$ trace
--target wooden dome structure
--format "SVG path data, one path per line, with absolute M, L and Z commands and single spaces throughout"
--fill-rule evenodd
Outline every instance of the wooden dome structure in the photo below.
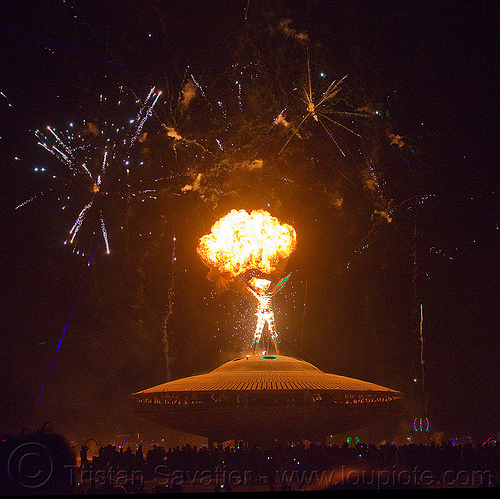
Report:
M 180 431 L 205 437 L 220 442 L 232 439 L 250 442 L 275 441 L 323 440 L 326 436 L 369 426 L 398 417 L 403 413 L 403 394 L 398 391 L 361 380 L 323 372 L 310 363 L 296 358 L 280 355 L 250 355 L 232 360 L 208 373 L 175 380 L 132 394 L 135 417 Z

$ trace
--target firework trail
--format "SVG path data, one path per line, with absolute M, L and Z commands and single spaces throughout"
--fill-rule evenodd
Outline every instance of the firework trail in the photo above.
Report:
M 6 100 L 9 107 L 13 107 L 13 105 L 9 98 L 3 93 L 5 92 L 0 91 L 0 96 L 1 96 Z
M 171 332 L 169 329 L 170 321 L 173 315 L 173 310 L 175 291 L 176 252 L 176 237 L 174 233 L 172 240 L 171 274 L 171 279 L 168 294 L 168 302 L 162 324 L 163 333 L 162 342 L 164 347 L 165 363 L 166 365 L 167 381 L 172 380 L 173 355 L 171 343 Z

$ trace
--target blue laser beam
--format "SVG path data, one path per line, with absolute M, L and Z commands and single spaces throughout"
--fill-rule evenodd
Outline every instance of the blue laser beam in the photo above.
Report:
M 50 366 L 46 376 L 44 384 L 42 388 L 39 396 L 37 402 L 39 402 L 41 398 L 52 370 L 54 364 L 58 353 L 67 330 L 70 322 L 71 317 L 76 306 L 79 296 L 81 292 L 81 288 L 76 294 L 70 311 L 65 325 L 60 338 L 55 352 Z

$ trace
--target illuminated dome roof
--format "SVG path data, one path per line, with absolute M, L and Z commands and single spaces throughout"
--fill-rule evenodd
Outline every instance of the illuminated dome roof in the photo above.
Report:
M 371 383 L 352 378 L 323 372 L 308 362 L 294 358 L 280 355 L 252 355 L 246 357 L 238 358 L 224 364 L 209 373 L 180 379 L 156 386 L 134 394 L 135 398 L 141 394 L 162 393 L 181 391 L 236 391 L 259 390 L 310 390 L 367 391 L 390 397 L 396 396 L 397 392 L 387 388 Z
M 276 438 L 290 440 L 306 438 L 323 438 L 327 435 L 347 431 L 397 417 L 402 413 L 402 394 L 397 391 L 365 381 L 323 372 L 309 362 L 281 355 L 252 355 L 232 360 L 206 374 L 192 376 L 168 382 L 133 394 L 135 417 L 150 421 L 188 433 L 204 436 L 221 442 L 233 438 L 250 441 L 260 439 L 272 440 Z

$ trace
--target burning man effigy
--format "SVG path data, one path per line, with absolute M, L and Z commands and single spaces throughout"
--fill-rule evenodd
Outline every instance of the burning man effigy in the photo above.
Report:
M 286 283 L 291 274 L 281 279 L 273 286 L 271 280 L 258 278 L 245 279 L 243 275 L 247 272 L 256 271 L 270 275 L 278 271 L 281 263 L 289 258 L 296 247 L 296 231 L 291 225 L 280 223 L 278 219 L 263 210 L 255 210 L 249 213 L 244 210 L 232 210 L 213 225 L 210 234 L 205 235 L 200 239 L 197 251 L 202 260 L 211 268 L 216 270 L 227 283 L 240 276 L 250 291 L 257 299 L 257 323 L 254 335 L 254 352 L 261 339 L 262 333 L 266 325 L 277 352 L 277 335 L 272 304 L 272 298 Z

